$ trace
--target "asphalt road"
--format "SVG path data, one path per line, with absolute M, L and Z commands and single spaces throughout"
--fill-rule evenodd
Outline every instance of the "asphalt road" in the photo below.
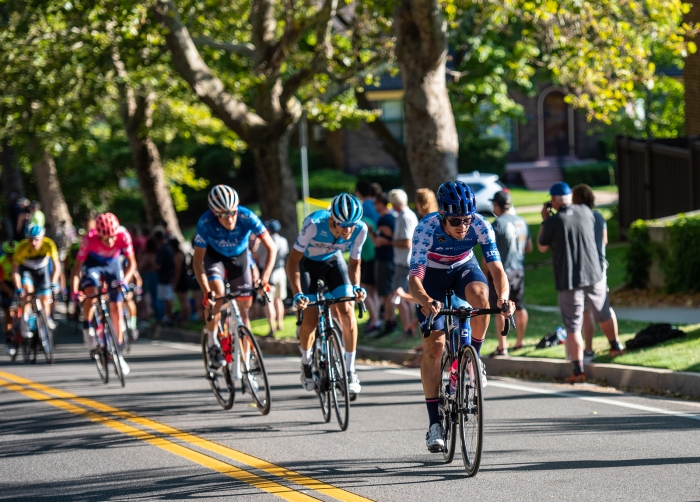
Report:
M 229 412 L 219 409 L 202 374 L 201 357 L 195 345 L 140 340 L 128 358 L 132 369 L 125 388 L 102 384 L 82 345 L 65 343 L 57 347 L 57 361 L 52 367 L 40 361 L 35 365 L 11 364 L 5 355 L 0 360 L 0 500 L 232 500 L 315 500 L 464 500 L 472 496 L 482 500 L 700 500 L 700 403 L 635 396 L 590 386 L 575 387 L 492 377 L 485 392 L 485 449 L 480 471 L 474 479 L 465 477 L 459 452 L 452 465 L 443 464 L 441 455 L 428 453 L 424 444 L 427 419 L 417 370 L 361 365 L 362 394 L 352 406 L 349 431 L 340 432 L 335 421 L 323 423 L 316 396 L 301 389 L 298 380 L 298 358 L 266 358 L 272 386 L 271 414 L 262 417 L 244 395 Z

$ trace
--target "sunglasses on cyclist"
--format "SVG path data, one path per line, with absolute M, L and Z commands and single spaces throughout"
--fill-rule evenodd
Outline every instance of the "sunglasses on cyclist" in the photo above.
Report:
M 116 239 L 116 235 L 111 235 L 113 236 L 101 236 L 100 239 L 101 240 L 104 242 L 108 242 L 114 239 Z
M 337 226 L 342 227 L 340 228 L 348 229 L 353 227 L 357 224 L 354 222 L 340 222 L 334 218 L 333 219 L 333 220 Z
M 217 211 L 216 216 L 220 218 L 231 217 L 235 217 L 237 214 L 238 210 L 233 210 L 235 211 L 218 212 Z
M 463 225 L 469 227 L 472 221 L 472 218 L 470 217 L 462 219 L 463 218 L 455 218 L 447 217 L 446 219 L 449 225 L 453 227 L 458 227 Z

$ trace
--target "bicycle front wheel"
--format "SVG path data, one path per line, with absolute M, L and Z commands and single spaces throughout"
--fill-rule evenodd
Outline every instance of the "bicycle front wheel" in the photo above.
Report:
M 328 341 L 329 369 L 329 373 L 331 388 L 331 394 L 336 415 L 341 431 L 347 430 L 349 422 L 349 400 L 348 381 L 344 355 L 339 335 L 334 328 L 329 334 Z
M 133 338 L 133 333 L 129 325 L 129 318 L 126 314 L 122 316 L 122 321 L 125 325 L 125 329 L 123 337 L 123 341 L 122 350 L 125 353 L 130 353 L 131 345 Z
M 109 380 L 108 364 L 107 363 L 108 359 L 106 347 L 98 345 L 96 349 L 92 353 L 92 357 L 94 361 L 99 375 L 103 383 L 107 384 Z
M 316 391 L 318 395 L 324 420 L 326 423 L 330 422 L 331 416 L 331 393 L 329 379 L 329 371 L 328 352 L 326 349 L 326 355 L 323 354 L 322 343 L 318 336 L 314 343 L 314 367 L 318 377 Z
M 461 447 L 464 466 L 468 476 L 471 477 L 477 474 L 480 464 L 483 445 L 483 406 L 482 381 L 479 361 L 479 357 L 473 347 L 467 345 L 462 351 L 460 359 L 457 398 L 459 410 L 459 420 Z
M 439 396 L 439 417 L 443 430 L 443 437 L 444 445 L 443 456 L 446 463 L 450 463 L 453 461 L 456 448 L 457 425 L 454 410 L 454 401 L 450 399 L 450 393 L 449 393 L 452 358 L 448 347 L 445 347 L 442 357 L 441 366 L 441 380 Z
M 105 317 L 103 320 L 104 324 L 105 346 L 114 367 L 117 376 L 123 388 L 125 385 L 124 374 L 119 356 L 119 350 L 117 340 L 113 326 L 109 317 Z
M 270 395 L 267 375 L 265 367 L 262 353 L 256 340 L 247 327 L 241 326 L 238 331 L 239 339 L 241 346 L 241 360 L 243 384 L 248 388 L 258 409 L 262 415 L 268 414 L 270 410 Z
M 208 337 L 207 331 L 203 329 L 201 337 L 202 354 L 206 378 L 217 401 L 225 411 L 233 406 L 235 395 L 235 388 L 227 364 L 221 367 L 216 368 L 210 359 L 208 348 L 209 348 L 207 339 Z
M 40 343 L 47 362 L 50 365 L 53 361 L 53 332 L 49 329 L 47 321 L 46 314 L 42 309 L 37 314 L 36 318 L 37 328 Z

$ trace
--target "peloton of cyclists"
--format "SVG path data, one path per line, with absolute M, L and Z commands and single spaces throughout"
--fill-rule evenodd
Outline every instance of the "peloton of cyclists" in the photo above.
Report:
M 446 299 L 446 290 L 452 289 L 458 298 L 465 300 L 474 308 L 488 308 L 488 283 L 473 252 L 475 245 L 480 245 L 498 295 L 498 307 L 502 309 L 505 302 L 508 306 L 506 317 L 514 311 L 514 304 L 508 300 L 509 285 L 496 245 L 494 232 L 489 222 L 475 211 L 476 201 L 471 189 L 462 181 L 442 183 L 437 193 L 438 211 L 425 216 L 416 229 L 412 242 L 409 278 L 409 291 L 418 303 L 417 312 L 423 336 L 423 355 L 421 363 L 421 376 L 429 419 L 429 429 L 426 435 L 426 445 L 431 452 L 441 452 L 444 446 L 443 433 L 438 414 L 438 401 L 441 372 L 440 366 L 445 340 L 444 316 L 436 315 Z M 478 353 L 484 340 L 489 320 L 488 316 L 471 318 L 472 345 Z M 432 312 L 435 316 L 432 331 L 427 333 L 429 316 Z M 479 360 L 482 372 L 484 387 L 486 383 L 484 365 Z
M 58 293 L 59 285 L 58 285 L 61 267 L 57 247 L 51 239 L 45 236 L 45 227 L 37 225 L 29 225 L 25 231 L 25 239 L 20 242 L 15 249 L 12 260 L 13 265 L 12 272 L 16 295 L 19 296 L 21 307 L 27 303 L 31 295 L 36 294 L 40 299 L 42 307 L 47 316 L 47 320 L 50 329 L 55 329 L 55 324 L 51 316 L 52 290 Z M 20 325 L 23 335 L 29 332 L 26 316 L 23 315 Z
M 195 275 L 204 296 L 202 302 L 206 310 L 214 306 L 214 318 L 209 322 L 207 314 L 206 331 L 210 360 L 217 368 L 225 364 L 224 355 L 214 339 L 217 329 L 220 309 L 224 301 L 214 301 L 225 294 L 224 278 L 227 278 L 232 292 L 239 290 L 249 290 L 253 289 L 252 260 L 248 247 L 251 233 L 255 234 L 267 250 L 269 258 L 261 276 L 262 283 L 267 286 L 274 266 L 277 249 L 274 242 L 263 223 L 257 215 L 246 207 L 240 206 L 237 192 L 231 187 L 224 185 L 215 185 L 208 195 L 209 210 L 202 215 L 197 223 L 192 264 Z M 250 328 L 250 324 L 248 312 L 252 304 L 252 296 L 246 295 L 236 298 L 244 324 Z
M 109 309 L 118 340 L 121 366 L 125 374 L 129 374 L 130 369 L 121 354 L 124 332 L 124 319 L 122 315 L 123 303 L 123 284 L 129 284 L 137 267 L 130 234 L 120 223 L 114 214 L 108 212 L 98 215 L 95 221 L 95 228 L 89 230 L 83 239 L 72 269 L 70 282 L 71 296 L 75 302 L 79 299 L 79 289 L 83 291 L 87 297 L 83 300 L 83 332 L 84 342 L 92 355 L 97 346 L 96 333 L 94 325 L 94 311 L 92 307 L 98 298 L 89 298 L 99 293 L 103 284 L 106 284 L 110 300 Z M 122 271 L 119 254 L 125 255 L 128 264 L 126 270 Z
M 286 268 L 289 280 L 294 296 L 294 305 L 299 309 L 305 309 L 307 305 L 315 300 L 318 279 L 323 278 L 332 298 L 354 296 L 360 301 L 366 297 L 366 291 L 360 285 L 360 253 L 367 236 L 367 226 L 360 220 L 363 213 L 361 202 L 353 195 L 342 193 L 333 199 L 328 210 L 316 211 L 305 218 L 299 235 L 289 255 Z M 355 363 L 357 336 L 357 325 L 351 302 L 333 305 L 334 313 L 340 321 L 345 347 L 346 369 L 348 373 L 348 392 L 355 396 L 360 393 L 361 386 L 355 371 Z M 298 331 L 301 354 L 301 384 L 308 392 L 316 388 L 312 365 L 312 351 L 315 329 L 318 322 L 318 311 L 314 309 L 304 316 Z M 341 254 L 350 251 L 349 268 Z M 301 273 L 306 276 L 305 286 L 302 290 Z

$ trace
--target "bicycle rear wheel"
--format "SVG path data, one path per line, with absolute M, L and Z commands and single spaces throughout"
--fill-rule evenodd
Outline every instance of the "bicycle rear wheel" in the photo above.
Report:
M 50 365 L 53 361 L 53 332 L 49 329 L 47 321 L 46 314 L 42 309 L 37 314 L 36 318 L 38 339 L 40 343 L 47 362 Z
M 454 402 L 450 400 L 449 388 L 450 386 L 450 376 L 452 363 L 449 348 L 446 346 L 443 352 L 441 366 L 441 380 L 439 398 L 439 416 L 443 431 L 443 437 L 444 445 L 443 456 L 446 463 L 450 463 L 453 461 L 456 448 L 457 427 L 456 416 L 454 412 Z
M 322 347 L 322 342 L 318 337 L 314 343 L 314 367 L 318 377 L 316 391 L 318 395 L 321 406 L 323 417 L 326 423 L 330 422 L 331 416 L 331 393 L 329 379 L 329 373 L 328 352 L 326 349 L 326 355 L 323 354 Z
M 124 375 L 119 356 L 119 349 L 113 326 L 109 317 L 105 317 L 103 320 L 104 324 L 105 346 L 112 362 L 117 376 L 123 388 L 125 385 Z
M 247 385 L 258 409 L 262 415 L 268 414 L 270 410 L 270 397 L 269 386 L 262 353 L 256 340 L 247 327 L 241 326 L 238 331 L 241 348 L 241 360 L 243 372 L 243 385 Z M 247 349 L 247 358 L 246 352 L 243 348 Z
M 344 431 L 348 428 L 349 422 L 349 399 L 348 382 L 344 355 L 339 335 L 335 329 L 331 329 L 328 338 L 329 375 L 331 387 L 331 393 L 336 416 L 341 430 Z
M 214 368 L 209 357 L 208 349 L 207 332 L 203 329 L 201 339 L 202 354 L 206 378 L 217 401 L 221 405 L 224 410 L 230 409 L 233 405 L 235 397 L 235 388 L 227 364 L 219 368 Z
M 125 329 L 123 339 L 122 351 L 128 354 L 130 352 L 133 336 L 132 330 L 129 327 L 129 316 L 123 314 L 122 318 L 122 322 L 125 323 Z
M 97 368 L 98 373 L 103 383 L 107 384 L 109 380 L 108 364 L 107 363 L 108 359 L 106 346 L 97 346 L 92 353 L 92 357 L 95 364 Z
M 483 406 L 482 383 L 480 367 L 478 363 L 478 356 L 474 348 L 466 345 L 462 350 L 460 358 L 457 397 L 459 412 L 459 420 L 461 447 L 464 466 L 468 476 L 471 477 L 477 474 L 480 464 L 483 445 Z

